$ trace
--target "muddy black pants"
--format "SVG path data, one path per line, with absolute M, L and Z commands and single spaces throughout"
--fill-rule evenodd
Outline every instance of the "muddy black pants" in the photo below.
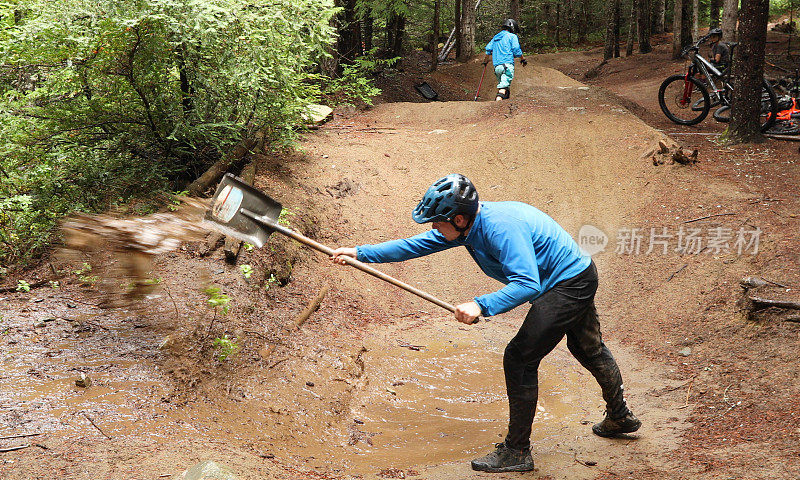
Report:
M 598 284 L 597 270 L 593 262 L 583 272 L 572 278 L 561 282 L 535 300 L 516 336 L 509 343 L 504 352 L 504 367 L 510 415 L 508 435 L 505 440 L 506 445 L 512 448 L 523 449 L 529 448 L 531 431 L 538 398 L 538 369 L 541 359 L 553 350 L 566 334 L 568 350 L 595 378 L 600 385 L 609 415 L 616 418 L 626 415 L 628 411 L 623 395 L 622 379 L 617 365 L 611 353 L 602 341 L 594 300 Z

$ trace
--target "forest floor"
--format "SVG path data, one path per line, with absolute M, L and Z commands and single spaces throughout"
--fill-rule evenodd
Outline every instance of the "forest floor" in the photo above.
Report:
M 409 214 L 428 184 L 447 173 L 462 172 L 475 182 L 483 200 L 520 200 L 536 205 L 563 225 L 576 238 L 591 233 L 608 244 L 593 256 L 602 278 L 597 298 L 605 340 L 620 363 L 631 407 L 643 422 L 641 431 L 622 439 L 599 439 L 589 429 L 604 413 L 598 386 L 561 345 L 541 364 L 539 409 L 531 438 L 536 472 L 500 476 L 470 471 L 469 460 L 488 451 L 505 433 L 507 415 L 501 353 L 525 314 L 524 306 L 471 327 L 458 324 L 444 311 L 274 234 L 265 248 L 242 251 L 237 264 L 252 266 L 251 276 L 225 261 L 222 250 L 196 241 L 154 259 L 154 291 L 133 308 L 100 309 L 101 268 L 88 271 L 81 261 L 99 265 L 116 261 L 102 254 L 69 263 L 54 257 L 36 270 L 9 275 L 4 285 L 58 278 L 60 287 L 1 293 L 0 436 L 41 435 L 0 439 L 0 448 L 29 447 L 0 453 L 0 479 L 177 479 L 191 465 L 208 458 L 226 464 L 242 479 L 298 479 L 403 478 L 438 480 L 477 478 L 596 479 L 800 479 L 800 382 L 797 356 L 800 324 L 790 312 L 771 308 L 748 317 L 738 307 L 743 276 L 759 276 L 776 283 L 760 288 L 763 297 L 798 301 L 800 251 L 797 144 L 771 140 L 763 144 L 728 147 L 715 143 L 722 127 L 709 119 L 696 128 L 671 125 L 659 112 L 655 94 L 662 79 L 681 68 L 662 43 L 653 54 L 611 60 L 592 81 L 577 81 L 600 61 L 598 50 L 533 56 L 527 68 L 518 67 L 510 101 L 494 103 L 492 78 L 485 80 L 480 102 L 470 101 L 481 74 L 480 62 L 443 66 L 433 76 L 406 72 L 386 82 L 382 103 L 366 111 L 337 112 L 329 123 L 304 135 L 299 153 L 258 157 L 255 186 L 288 206 L 290 224 L 318 241 L 335 246 L 377 242 L 421 232 Z M 499 287 L 483 275 L 465 251 L 457 250 L 379 268 L 454 304 Z M 654 164 L 651 150 L 668 137 L 699 153 L 697 165 Z M 209 307 L 203 289 L 213 284 L 232 299 L 227 316 Z M 446 102 L 391 102 L 420 99 L 412 86 L 427 80 Z M 327 290 L 319 309 L 298 328 L 293 323 L 306 305 Z M 223 360 L 212 341 L 227 334 L 239 348 Z M 88 389 L 74 386 L 81 372 L 93 379 Z M 740 233 L 759 244 L 736 242 Z

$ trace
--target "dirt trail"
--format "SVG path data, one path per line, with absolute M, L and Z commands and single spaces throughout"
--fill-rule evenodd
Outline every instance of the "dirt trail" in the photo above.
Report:
M 284 287 L 242 278 L 238 268 L 225 266 L 220 253 L 201 259 L 193 245 L 156 261 L 163 290 L 148 299 L 145 312 L 105 312 L 64 302 L 83 297 L 79 286 L 67 285 L 58 295 L 41 291 L 8 297 L 7 349 L 2 360 L 3 387 L 0 435 L 47 430 L 45 449 L 29 448 L 0 458 L 0 478 L 156 478 L 177 473 L 201 459 L 216 459 L 233 467 L 242 478 L 415 478 L 435 480 L 521 477 L 478 474 L 469 470 L 469 460 L 487 450 L 505 433 L 506 409 L 502 376 L 502 350 L 526 311 L 523 307 L 470 328 L 456 323 L 445 312 L 395 288 L 311 254 L 300 253 L 289 241 L 273 237 L 263 251 L 244 252 L 242 260 L 263 271 L 269 261 L 293 262 L 292 281 Z M 510 102 L 387 103 L 350 117 L 340 117 L 304 138 L 301 155 L 261 161 L 256 185 L 290 208 L 292 223 L 331 246 L 373 243 L 422 231 L 409 216 L 420 195 L 432 181 L 450 172 L 462 172 L 475 182 L 483 200 L 523 200 L 547 212 L 576 237 L 581 226 L 593 225 L 612 237 L 621 229 L 678 224 L 700 215 L 747 203 L 754 191 L 723 179 L 694 178 L 695 172 L 677 165 L 655 168 L 642 154 L 663 137 L 600 89 L 580 83 L 555 70 L 534 64 L 518 69 Z M 541 368 L 541 407 L 534 425 L 533 448 L 537 471 L 522 477 L 555 479 L 630 478 L 650 479 L 719 478 L 718 463 L 687 450 L 682 436 L 690 434 L 687 386 L 691 377 L 707 397 L 723 397 L 710 382 L 720 363 L 675 358 L 679 339 L 703 352 L 702 341 L 675 327 L 672 317 L 689 316 L 707 307 L 693 296 L 697 289 L 722 295 L 748 267 L 748 259 L 732 265 L 701 257 L 615 255 L 612 243 L 595 258 L 602 279 L 598 299 L 606 341 L 619 360 L 632 406 L 645 424 L 639 434 L 614 441 L 593 436 L 589 425 L 603 417 L 599 388 L 561 344 Z M 482 274 L 465 251 L 453 250 L 381 269 L 450 302 L 459 302 L 500 287 Z M 215 361 L 208 336 L 210 315 L 196 287 L 207 277 L 231 295 L 235 305 L 231 316 L 214 320 L 242 342 L 242 351 L 228 362 Z M 332 287 L 322 306 L 298 332 L 282 333 L 282 329 L 326 283 Z M 442 81 L 476 87 L 482 65 L 475 62 L 436 73 Z M 91 372 L 97 384 L 85 392 L 71 385 L 76 371 Z M 717 458 L 728 459 L 760 447 L 725 450 L 717 440 Z M 81 413 L 88 413 L 113 439 L 102 438 Z M 681 275 L 665 280 L 685 262 L 696 280 Z M 765 460 L 761 473 L 773 474 L 778 467 Z M 482 98 L 493 97 L 493 84 L 486 82 Z M 724 396 L 739 399 L 739 385 Z M 274 346 L 270 354 L 258 353 L 266 343 Z

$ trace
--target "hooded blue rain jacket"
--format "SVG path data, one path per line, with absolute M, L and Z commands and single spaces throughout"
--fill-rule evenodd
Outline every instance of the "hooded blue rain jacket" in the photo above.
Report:
M 406 239 L 393 240 L 374 245 L 363 245 L 356 247 L 359 261 L 374 263 L 397 262 L 434 253 L 458 246 L 465 246 L 484 273 L 506 285 L 498 291 L 475 297 L 475 302 L 480 306 L 484 316 L 491 316 L 508 311 L 526 302 L 531 302 L 560 282 L 576 276 L 590 265 L 591 257 L 581 251 L 578 245 L 562 227 L 549 216 L 532 206 L 518 202 L 481 202 L 480 210 L 466 238 L 461 237 L 450 242 L 436 230 L 431 230 Z

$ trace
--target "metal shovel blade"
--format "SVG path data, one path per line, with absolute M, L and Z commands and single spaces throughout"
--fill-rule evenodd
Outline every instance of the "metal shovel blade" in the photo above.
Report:
M 222 233 L 260 248 L 264 245 L 272 231 L 255 222 L 252 218 L 243 214 L 241 209 L 245 209 L 259 216 L 266 217 L 277 223 L 283 205 L 228 172 L 220 182 L 212 199 L 211 206 L 206 212 L 203 222 L 208 226 Z

